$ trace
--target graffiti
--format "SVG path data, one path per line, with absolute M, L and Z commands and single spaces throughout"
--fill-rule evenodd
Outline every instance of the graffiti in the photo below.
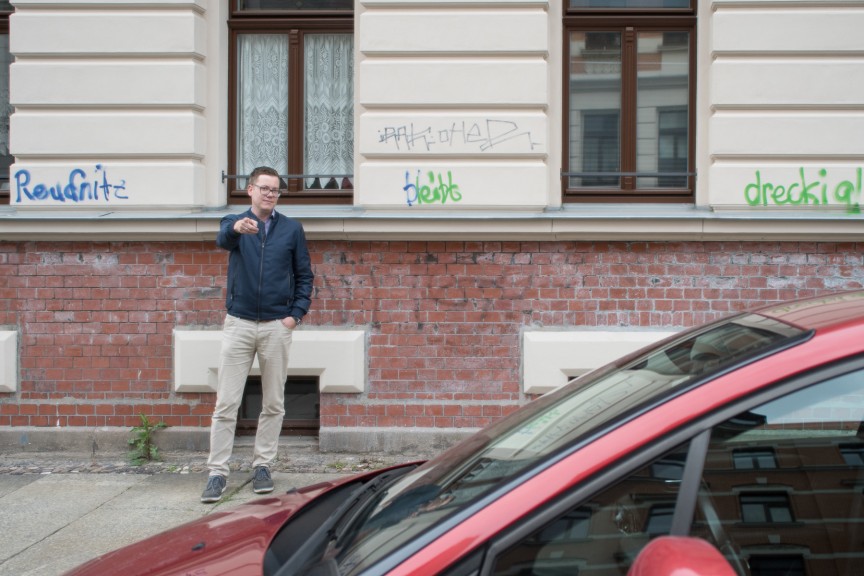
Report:
M 453 183 L 451 171 L 447 171 L 447 181 L 445 182 L 441 173 L 437 173 L 437 182 L 435 172 L 427 171 L 428 185 L 421 183 L 421 171 L 417 169 L 417 174 L 413 183 L 410 178 L 410 172 L 406 170 L 405 175 L 405 184 L 402 188 L 406 195 L 406 200 L 409 207 L 415 204 L 429 204 L 438 203 L 445 204 L 449 201 L 458 202 L 463 198 L 458 185 Z
M 112 199 L 125 200 L 129 197 L 125 195 L 126 185 L 125 179 L 115 183 L 109 181 L 107 172 L 100 163 L 94 166 L 93 180 L 89 180 L 85 171 L 79 167 L 70 171 L 66 183 L 58 182 L 52 185 L 45 183 L 31 183 L 31 173 L 27 170 L 19 170 L 14 174 L 15 202 L 19 203 L 24 199 L 32 201 L 41 201 L 52 200 L 62 202 L 77 202 L 102 200 L 107 203 Z
M 428 125 L 416 126 L 413 122 L 406 125 L 387 127 L 379 131 L 379 143 L 394 145 L 397 150 L 414 151 L 419 150 L 428 152 L 435 148 L 461 146 L 475 147 L 484 153 L 508 141 L 521 140 L 530 151 L 540 144 L 533 141 L 531 131 L 521 129 L 515 121 L 487 119 L 476 122 L 455 121 L 442 128 L 434 128 Z
M 785 184 L 776 184 L 769 182 L 763 182 L 760 171 L 755 171 L 755 181 L 748 184 L 744 189 L 744 196 L 749 206 L 785 205 L 798 206 L 841 204 L 845 206 L 849 214 L 857 214 L 861 212 L 859 202 L 862 190 L 862 167 L 856 170 L 854 180 L 843 180 L 833 185 L 826 180 L 829 172 L 825 169 L 820 169 L 817 173 L 820 179 L 808 180 L 803 167 L 798 170 L 799 179 Z

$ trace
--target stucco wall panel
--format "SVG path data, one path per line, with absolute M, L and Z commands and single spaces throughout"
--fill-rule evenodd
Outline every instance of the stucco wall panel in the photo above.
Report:
M 138 61 L 134 60 L 93 62 L 71 61 L 45 61 L 29 59 L 13 64 L 10 68 L 10 98 L 13 105 L 30 106 L 61 106 L 70 107 L 96 105 L 147 106 L 193 106 L 200 109 L 204 107 L 207 99 L 206 82 L 206 68 L 199 62 L 190 60 L 180 61 Z
M 128 155 L 177 156 L 200 156 L 204 155 L 205 126 L 202 118 L 193 112 L 149 113 L 126 112 L 86 113 L 56 113 L 36 111 L 15 113 L 11 118 L 11 129 L 15 136 L 13 152 L 18 156 L 47 155 L 97 155 L 106 158 Z
M 501 208 L 517 208 L 535 210 L 546 208 L 546 165 L 539 161 L 489 161 L 481 163 L 458 161 L 435 162 L 407 160 L 403 162 L 381 162 L 361 165 L 359 177 L 364 186 L 356 191 L 355 202 L 366 207 L 382 207 L 411 208 L 419 213 L 426 209 L 459 209 L 495 206 Z
M 860 32 L 864 25 L 864 10 L 832 6 L 827 2 L 825 7 L 804 6 L 798 7 L 786 2 L 784 6 L 768 7 L 762 2 L 753 2 L 750 7 L 739 3 L 731 6 L 723 2 L 716 2 L 717 11 L 713 18 L 713 32 L 714 50 L 718 52 L 796 53 L 859 52 L 864 49 L 864 36 Z
M 409 103 L 413 106 L 459 105 L 484 106 L 546 106 L 548 99 L 548 68 L 543 60 L 461 59 L 456 60 L 436 59 L 376 59 L 362 61 L 359 67 L 356 96 L 360 103 L 367 106 L 391 106 Z
M 745 59 L 720 59 L 712 67 L 711 100 L 715 106 L 756 107 L 762 108 L 800 106 L 827 108 L 839 106 L 843 107 L 854 106 L 860 109 L 861 97 L 864 92 L 864 59 L 808 58 L 797 58 L 793 60 L 769 60 L 763 57 L 757 60 Z
M 456 5 L 461 7 L 482 6 L 493 6 L 497 7 L 506 6 L 519 6 L 534 5 L 543 7 L 548 6 L 549 0 L 455 0 L 450 2 L 439 0 L 361 0 L 361 4 L 367 7 L 420 7 Z
M 370 11 L 360 15 L 359 24 L 363 32 L 359 38 L 359 49 L 365 53 L 499 53 L 530 52 L 544 54 L 548 51 L 547 13 L 541 10 L 480 11 L 464 10 L 449 11 L 445 9 L 432 11 L 421 10 L 411 11 Z
M 22 207 L 61 208 L 68 211 L 78 208 L 114 210 L 128 208 L 170 209 L 190 207 L 202 203 L 206 180 L 204 167 L 195 161 L 167 161 L 161 162 L 135 161 L 100 161 L 85 159 L 67 162 L 38 162 L 19 161 L 11 167 L 10 198 L 12 203 Z M 110 223 L 88 226 L 91 235 L 109 233 Z M 114 222 L 116 226 L 130 234 L 141 229 L 134 223 Z M 171 230 L 171 223 L 166 223 L 161 227 Z M 36 189 L 41 184 L 45 190 Z
M 545 114 L 528 112 L 520 113 L 490 111 L 479 113 L 451 112 L 365 113 L 358 127 L 361 154 L 368 157 L 377 156 L 443 156 L 455 154 L 492 156 L 511 155 L 545 157 L 547 149 L 548 118 Z
M 844 226 L 851 233 L 861 226 L 860 207 L 864 174 L 864 164 L 826 157 L 820 160 L 808 159 L 785 159 L 781 160 L 769 158 L 732 162 L 721 161 L 712 166 L 710 176 L 713 188 L 712 199 L 716 208 L 734 209 L 781 210 L 792 210 L 817 217 L 825 212 L 847 214 L 848 222 L 810 222 L 807 227 L 812 234 L 822 227 L 824 235 L 830 232 L 838 233 Z M 764 222 L 762 228 L 764 234 L 794 234 L 796 229 L 801 233 L 801 221 L 772 223 Z M 741 234 L 752 235 L 752 231 L 748 232 L 741 226 Z M 706 227 L 713 226 L 718 223 L 706 222 Z M 729 222 L 719 224 L 728 227 Z
M 718 210 L 747 210 L 756 213 L 793 211 L 800 216 L 813 216 L 812 230 L 823 225 L 817 220 L 827 213 L 846 213 L 852 219 L 860 194 L 857 134 L 864 128 L 864 117 L 860 113 L 860 96 L 864 91 L 864 37 L 858 32 L 864 25 L 864 11 L 857 3 L 718 0 L 710 3 L 712 11 L 700 11 L 700 21 L 709 23 L 700 39 L 709 58 L 699 73 L 707 92 L 705 129 L 700 136 L 711 159 L 702 182 L 707 182 L 710 206 Z M 762 225 L 766 239 L 773 234 L 790 234 L 790 223 Z M 734 228 L 728 221 L 706 222 L 706 232 Z
M 818 162 L 824 157 L 861 154 L 861 139 L 855 135 L 864 133 L 864 114 L 837 114 L 824 112 L 802 113 L 771 113 L 747 112 L 735 113 L 729 112 L 715 115 L 711 122 L 710 147 L 715 155 L 758 156 L 810 156 L 812 161 Z
M 149 56 L 182 54 L 203 58 L 206 53 L 206 26 L 203 19 L 193 11 L 161 11 L 127 10 L 112 12 L 79 10 L 19 11 L 10 17 L 10 50 L 20 56 L 53 55 L 131 55 Z

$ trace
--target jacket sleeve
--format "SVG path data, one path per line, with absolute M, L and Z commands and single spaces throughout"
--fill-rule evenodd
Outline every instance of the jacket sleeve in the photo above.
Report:
M 240 217 L 242 215 L 226 215 L 221 219 L 219 232 L 217 233 L 216 244 L 222 248 L 230 251 L 237 247 L 240 239 L 241 235 L 234 231 L 233 227 L 235 223 Z
M 307 313 L 310 308 L 314 277 L 304 231 L 301 224 L 297 232 L 296 249 L 295 257 L 293 258 L 294 266 L 293 272 L 295 280 L 294 300 L 290 315 L 301 318 Z

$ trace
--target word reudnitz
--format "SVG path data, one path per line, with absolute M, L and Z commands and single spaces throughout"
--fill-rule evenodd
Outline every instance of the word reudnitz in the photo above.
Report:
M 31 184 L 31 173 L 27 170 L 19 170 L 14 174 L 15 197 L 18 204 L 25 198 L 31 201 L 43 201 L 52 200 L 62 202 L 79 202 L 97 200 L 108 202 L 112 199 L 125 200 L 129 197 L 125 195 L 126 185 L 125 179 L 115 183 L 110 182 L 106 171 L 100 163 L 95 165 L 93 181 L 88 180 L 86 172 L 80 168 L 71 169 L 65 184 L 61 182 L 51 185 L 44 183 Z

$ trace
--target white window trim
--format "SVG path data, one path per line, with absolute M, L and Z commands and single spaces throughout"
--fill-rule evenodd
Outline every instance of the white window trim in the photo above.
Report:
M 357 330 L 318 330 L 302 329 L 294 331 L 289 361 L 289 375 L 302 376 L 318 376 L 320 393 L 362 393 L 365 389 L 365 332 Z M 218 367 L 221 345 L 222 331 L 175 328 L 173 348 L 174 356 L 174 390 L 181 393 L 202 392 L 216 392 Z M 260 375 L 260 368 L 256 357 L 249 375 Z
M 544 394 L 563 386 L 569 379 L 579 376 L 625 355 L 673 334 L 675 332 L 659 331 L 570 331 L 531 330 L 523 332 L 523 390 L 525 394 Z
M 0 331 L 0 392 L 5 393 L 13 393 L 18 391 L 18 379 L 17 377 L 18 369 L 17 331 Z

